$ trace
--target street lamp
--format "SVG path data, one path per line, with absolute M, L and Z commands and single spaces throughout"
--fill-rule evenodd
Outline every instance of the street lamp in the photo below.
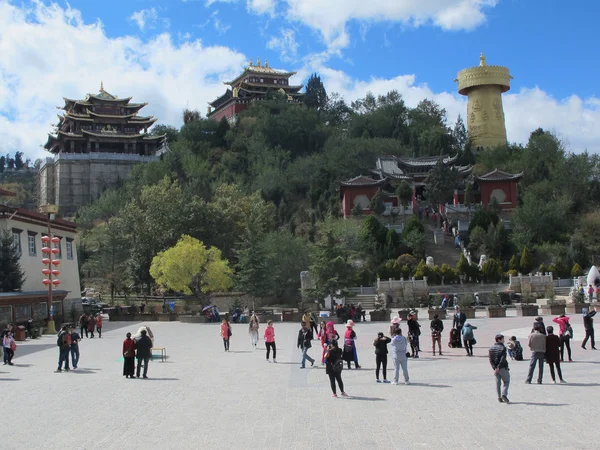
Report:
M 53 255 L 57 255 L 61 252 L 57 244 L 60 244 L 60 239 L 52 236 L 51 224 L 52 216 L 58 212 L 58 207 L 55 205 L 48 204 L 40 206 L 40 212 L 47 214 L 47 227 L 48 229 L 47 236 L 42 236 L 42 262 L 44 266 L 42 273 L 46 276 L 41 282 L 48 287 L 48 317 L 47 332 L 50 334 L 56 334 L 56 330 L 53 315 L 52 297 L 53 293 L 53 286 L 59 287 L 60 281 L 58 278 L 53 278 L 60 274 L 58 267 L 61 261 L 57 259 L 53 259 Z

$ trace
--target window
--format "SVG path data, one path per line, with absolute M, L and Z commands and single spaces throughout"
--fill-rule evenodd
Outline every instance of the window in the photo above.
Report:
M 57 247 L 59 251 L 57 255 L 56 253 L 56 258 L 58 259 L 62 259 L 62 237 L 58 236 L 53 236 L 59 238 L 59 241 L 56 245 L 56 249 Z
M 28 232 L 28 246 L 29 256 L 36 256 L 36 233 L 32 232 Z
M 264 79 L 261 78 L 260 81 L 262 84 L 264 81 Z
M 13 234 L 13 246 L 17 251 L 20 255 L 22 251 L 20 237 L 22 230 L 14 229 L 12 230 Z
M 274 84 L 277 84 L 278 82 L 278 81 L 276 78 L 274 81 Z
M 73 260 L 73 240 L 67 238 L 66 241 L 66 249 L 67 259 Z

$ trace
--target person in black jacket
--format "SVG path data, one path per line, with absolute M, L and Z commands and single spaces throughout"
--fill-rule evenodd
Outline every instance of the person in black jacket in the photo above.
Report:
M 593 318 L 596 314 L 596 311 L 588 312 L 587 308 L 582 309 L 584 326 L 585 330 L 585 338 L 581 346 L 584 349 L 586 349 L 586 344 L 590 338 L 591 344 L 593 350 L 596 350 L 595 344 L 594 333 Z
M 313 332 L 308 328 L 308 324 L 306 322 L 302 322 L 302 327 L 299 331 L 297 343 L 297 347 L 302 350 L 302 356 L 301 369 L 304 369 L 306 360 L 311 361 L 311 368 L 314 364 L 315 360 L 308 355 L 307 352 L 312 346 L 311 342 L 313 338 Z
M 336 380 L 342 396 L 348 396 L 344 389 L 344 385 L 341 376 L 343 368 L 342 355 L 342 351 L 338 346 L 337 340 L 333 340 L 327 347 L 326 360 L 326 373 L 329 377 L 330 381 L 330 385 L 333 393 L 331 397 L 337 397 L 336 388 Z
M 498 333 L 495 337 L 495 343 L 489 350 L 489 360 L 495 375 L 498 399 L 499 402 L 509 403 L 508 394 L 508 390 L 510 383 L 510 378 L 509 367 L 507 359 L 507 350 L 504 344 L 504 336 Z M 501 393 L 501 383 L 503 383 L 503 388 Z
M 408 336 L 411 348 L 411 357 L 415 358 L 419 358 L 418 354 L 420 350 L 420 346 L 419 337 L 421 333 L 420 328 L 421 327 L 417 320 L 415 311 L 411 311 L 407 317 L 408 332 Z
M 444 327 L 443 325 L 443 321 L 440 319 L 438 314 L 434 314 L 434 319 L 431 321 L 430 326 L 431 331 L 432 341 L 433 356 L 435 356 L 435 345 L 437 341 L 439 351 L 439 355 L 442 356 L 441 345 L 441 338 Z
M 382 368 L 383 383 L 390 383 L 387 379 L 387 358 L 388 352 L 387 345 L 391 342 L 391 338 L 384 336 L 383 332 L 379 332 L 378 335 L 373 344 L 375 346 L 376 362 L 376 382 L 381 384 L 381 380 L 379 379 L 380 367 Z
M 459 306 L 455 306 L 455 313 L 453 319 L 453 327 L 457 330 L 459 338 L 458 341 L 458 347 L 462 349 L 462 343 L 460 338 L 462 335 L 461 331 L 463 326 L 467 319 L 466 315 L 465 313 L 461 311 Z
M 136 377 L 139 379 L 140 375 L 142 361 L 144 366 L 143 377 L 144 379 L 148 378 L 147 375 L 148 369 L 148 365 L 151 355 L 152 341 L 147 335 L 147 330 L 141 330 L 141 337 L 137 340 L 135 345 L 137 352 L 136 356 L 137 358 L 137 366 Z

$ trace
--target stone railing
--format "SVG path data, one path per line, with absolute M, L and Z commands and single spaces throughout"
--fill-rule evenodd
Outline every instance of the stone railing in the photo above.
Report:
M 509 278 L 509 289 L 513 290 L 521 294 L 523 285 L 528 284 L 531 288 L 531 292 L 534 293 L 544 294 L 546 289 L 550 286 L 554 287 L 554 282 L 552 273 L 538 274 L 520 275 L 514 276 L 512 274 Z

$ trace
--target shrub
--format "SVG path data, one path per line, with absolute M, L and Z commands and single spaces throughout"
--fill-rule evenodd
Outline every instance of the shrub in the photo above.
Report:
M 516 255 L 513 255 L 510 260 L 509 263 L 509 268 L 512 272 L 513 269 L 515 271 L 515 275 L 517 275 L 519 268 L 519 263 L 518 259 Z
M 469 264 L 467 258 L 463 255 L 465 254 L 461 254 L 458 261 L 456 269 L 459 274 L 463 275 L 467 275 L 469 271 Z
M 415 217 L 413 216 L 408 222 L 403 230 L 402 236 L 404 240 L 413 230 L 418 230 L 421 234 L 425 232 L 424 226 L 421 221 L 420 221 Z
M 545 273 L 548 271 L 544 263 L 542 263 L 541 265 L 540 263 L 539 269 L 538 269 L 540 273 L 544 274 Z
M 523 274 L 529 274 L 533 268 L 533 264 L 531 256 L 529 251 L 527 247 L 524 247 L 521 256 L 520 263 L 520 267 Z
M 481 271 L 483 277 L 486 282 L 496 283 L 500 281 L 502 276 L 502 269 L 501 264 L 498 260 L 494 259 L 488 259 L 483 265 Z
M 398 265 L 401 267 L 407 266 L 409 270 L 410 271 L 414 271 L 414 270 L 418 264 L 419 261 L 413 256 L 409 254 L 403 254 L 398 257 L 397 260 Z
M 579 277 L 584 275 L 583 270 L 579 264 L 577 263 L 572 267 L 571 272 L 571 276 L 574 277 Z

